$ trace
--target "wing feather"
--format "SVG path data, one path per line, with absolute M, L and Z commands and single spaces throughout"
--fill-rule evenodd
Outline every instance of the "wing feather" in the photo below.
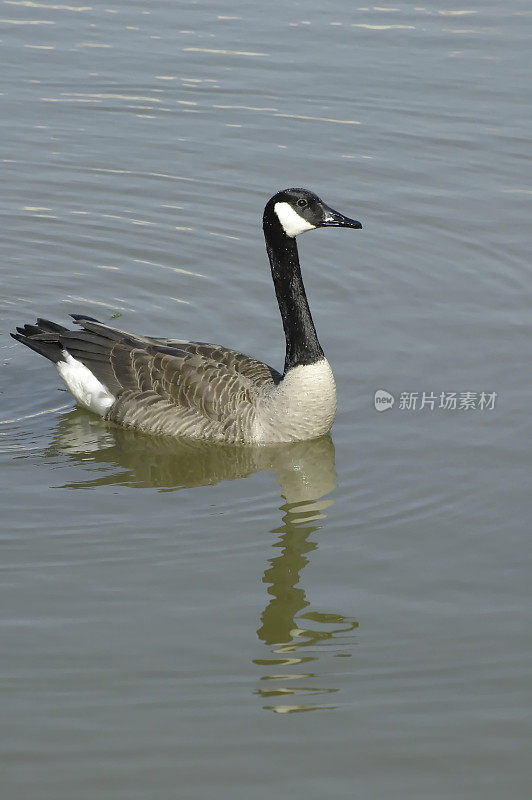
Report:
M 168 433 L 237 442 L 249 438 L 258 394 L 281 380 L 280 374 L 260 361 L 241 353 L 218 345 L 168 338 L 140 337 L 81 315 L 72 315 L 81 329 L 71 330 L 50 321 L 39 319 L 36 326 L 28 325 L 19 330 L 19 337 L 27 344 L 55 361 L 61 358 L 61 350 L 65 349 L 88 368 L 117 397 L 105 417 L 116 423 L 154 433 Z
M 108 413 L 108 418 L 123 425 L 151 432 L 197 436 L 237 441 L 244 439 L 252 425 L 257 394 L 268 386 L 272 386 L 281 379 L 281 375 L 263 363 L 247 355 L 216 345 L 178 340 L 130 337 L 127 333 L 124 338 L 115 340 L 109 352 L 109 359 L 116 382 L 120 387 L 116 401 Z

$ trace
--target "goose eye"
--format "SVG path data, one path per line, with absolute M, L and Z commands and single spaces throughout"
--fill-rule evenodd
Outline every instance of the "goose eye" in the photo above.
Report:
M 306 200 L 301 198 L 297 201 L 297 205 L 300 207 L 305 207 L 307 206 L 307 202 Z

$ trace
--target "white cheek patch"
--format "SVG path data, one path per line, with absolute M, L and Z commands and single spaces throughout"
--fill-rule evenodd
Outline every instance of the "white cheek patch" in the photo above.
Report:
M 316 227 L 302 217 L 286 202 L 279 202 L 274 205 L 274 210 L 286 235 L 292 238 L 306 231 L 312 230 Z

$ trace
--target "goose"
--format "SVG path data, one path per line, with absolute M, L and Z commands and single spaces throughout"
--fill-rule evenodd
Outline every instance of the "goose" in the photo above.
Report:
M 161 434 L 230 443 L 265 444 L 313 439 L 328 433 L 336 415 L 336 387 L 332 371 L 318 340 L 302 280 L 296 238 L 299 234 L 322 227 L 362 228 L 361 223 L 330 208 L 314 192 L 300 188 L 289 188 L 276 193 L 266 204 L 263 217 L 263 228 L 272 276 L 286 339 L 286 354 L 283 374 L 253 357 L 222 346 L 180 339 L 139 336 L 110 326 L 84 314 L 70 314 L 80 328 L 73 330 L 39 317 L 36 325 L 26 324 L 11 336 L 54 363 L 62 379 L 78 405 L 98 414 L 109 422 L 151 434 Z

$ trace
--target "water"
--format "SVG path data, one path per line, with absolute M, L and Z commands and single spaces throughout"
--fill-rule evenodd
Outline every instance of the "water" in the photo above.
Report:
M 45 800 L 243 797 L 446 799 L 529 798 L 530 700 L 530 284 L 526 246 L 531 194 L 528 166 L 529 6 L 522 1 L 356 7 L 324 0 L 298 4 L 123 3 L 82 5 L 6 2 L 2 6 L 2 347 L 1 396 L 4 797 Z M 218 341 L 282 366 L 283 342 L 259 224 L 265 200 L 285 185 L 306 185 L 365 226 L 363 231 L 321 231 L 300 239 L 300 253 L 316 326 L 338 381 L 340 411 L 330 438 L 276 449 L 228 448 L 155 440 L 112 428 L 73 406 L 52 368 L 8 337 L 9 330 L 40 315 L 61 321 L 79 309 L 137 332 Z M 438 409 L 441 392 L 496 393 L 493 410 Z M 396 397 L 393 409 L 377 414 L 372 399 L 379 388 Z M 401 408 L 401 392 L 427 394 L 424 410 Z

